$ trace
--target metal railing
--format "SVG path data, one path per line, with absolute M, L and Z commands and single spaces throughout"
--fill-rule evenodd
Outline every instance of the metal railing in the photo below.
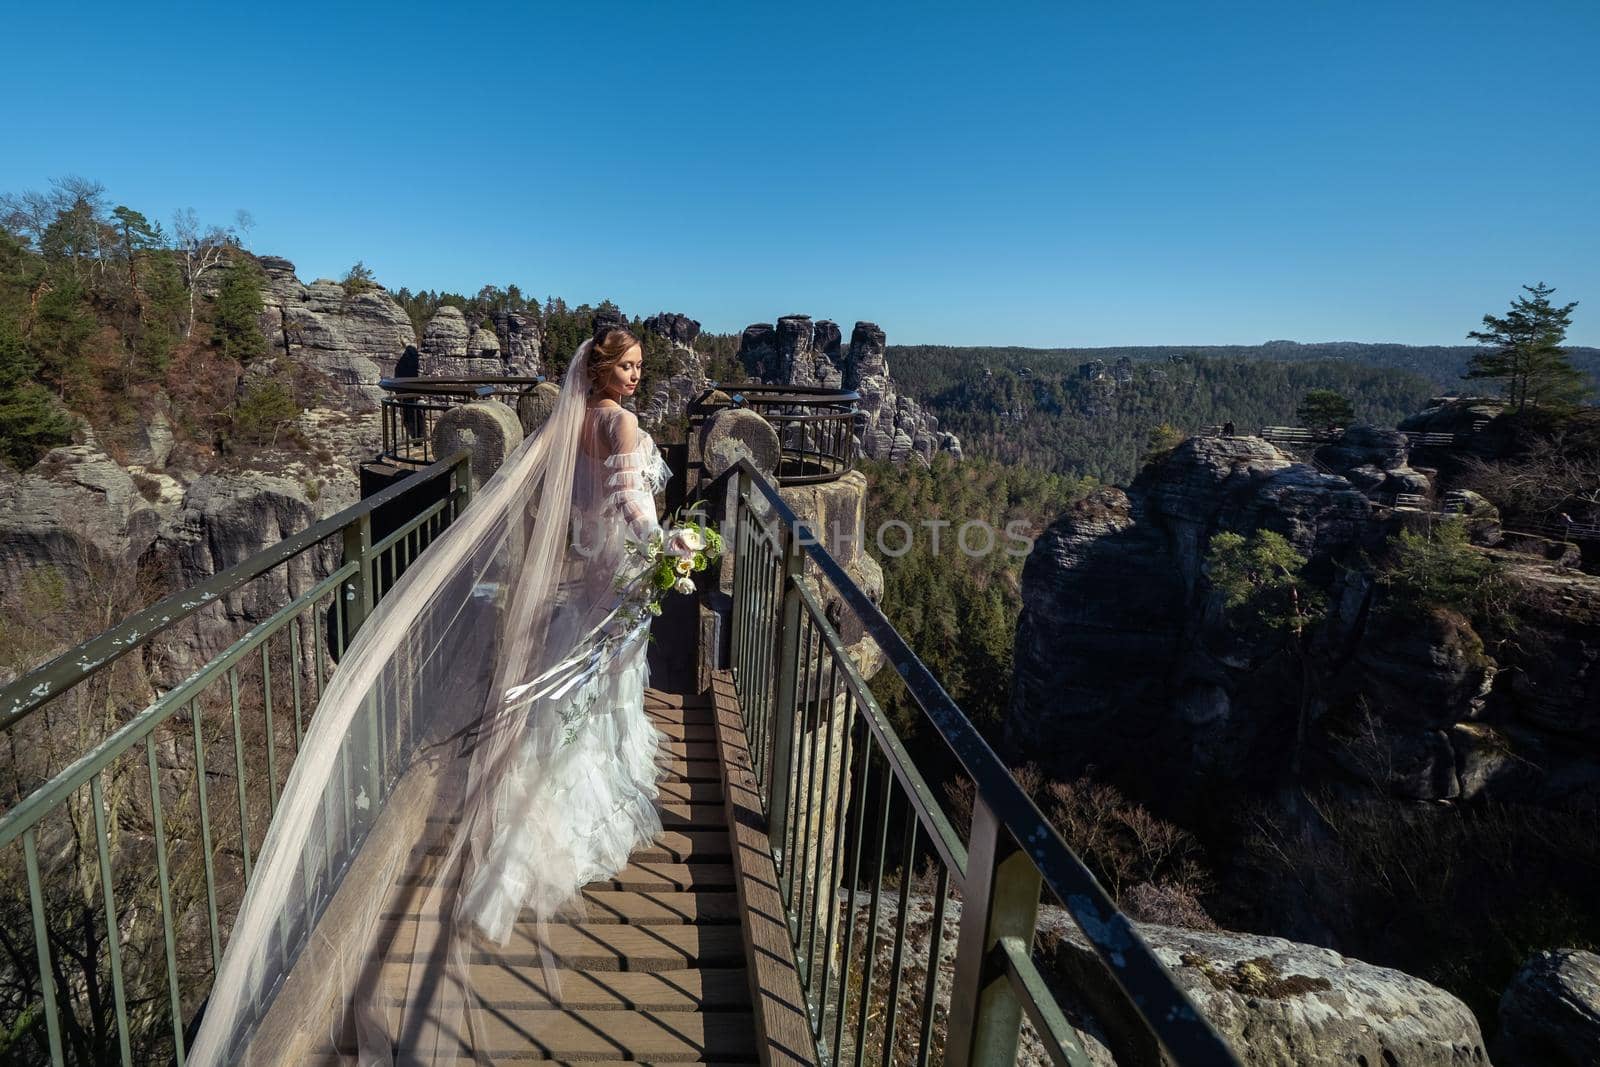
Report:
M 380 458 L 399 464 L 425 465 L 433 462 L 432 434 L 439 417 L 460 404 L 482 399 L 501 399 L 514 408 L 522 396 L 544 381 L 544 377 L 504 377 L 427 377 L 382 379 L 378 385 L 388 394 L 380 401 L 382 432 Z
M 11 747 L 14 804 L 0 816 L 1 919 L 0 1060 L 21 1063 L 184 1063 L 194 1015 L 203 1003 L 259 846 L 326 682 L 353 632 L 414 559 L 456 518 L 469 499 L 468 456 L 461 452 L 198 584 L 166 598 L 0 690 L 0 728 Z M 272 595 L 281 580 L 288 599 L 186 678 L 145 704 L 105 682 L 114 666 L 135 667 L 156 654 L 153 638 L 219 604 L 230 611 Z M 380 743 L 385 765 L 340 768 L 349 781 L 366 782 L 370 810 L 347 812 L 337 840 L 326 841 L 325 862 L 304 873 L 325 905 L 384 803 L 389 749 Z M 28 754 L 61 727 L 115 706 L 111 731 L 81 752 L 65 752 L 65 766 Z M 292 958 L 318 916 L 312 913 L 279 934 L 283 963 Z M 374 519 L 393 521 L 394 529 L 374 540 Z M 375 712 L 355 728 L 383 730 Z
M 690 411 L 706 410 L 705 403 L 714 388 L 728 394 L 734 406 L 746 407 L 765 418 L 776 430 L 782 451 L 779 469 L 775 472 L 781 486 L 831 482 L 854 468 L 856 457 L 855 438 L 862 412 L 855 406 L 860 397 L 855 391 L 819 386 L 743 383 L 736 385 L 713 384 L 698 398 Z
M 1035 922 L 1043 888 L 1063 904 L 1155 1039 L 1178 1064 L 1234 1064 L 1233 1054 L 961 711 L 885 617 L 747 459 L 728 473 L 736 479 L 729 543 L 735 563 L 730 660 L 763 801 L 813 1036 L 822 1062 L 1014 1064 L 1024 1015 L 1048 1056 L 1057 1064 L 1088 1064 L 1082 1043 L 1032 956 Z M 847 612 L 878 647 L 974 788 L 969 832 L 963 838 L 882 711 L 841 638 L 839 622 Z M 907 933 L 913 913 L 928 926 L 920 983 L 908 984 Z M 951 961 L 945 943 L 945 915 L 952 892 L 962 901 Z M 807 559 L 839 608 L 834 619 L 804 574 Z M 917 874 L 919 857 L 932 868 Z

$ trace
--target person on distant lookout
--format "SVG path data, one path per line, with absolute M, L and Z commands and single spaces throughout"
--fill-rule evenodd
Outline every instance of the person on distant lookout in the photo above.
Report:
M 1222 433 L 1223 437 L 1231 437 L 1235 436 L 1235 425 L 1232 421 L 1228 421 L 1223 424 Z

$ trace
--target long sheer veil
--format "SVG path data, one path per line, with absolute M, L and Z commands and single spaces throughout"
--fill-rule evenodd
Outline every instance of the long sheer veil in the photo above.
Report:
M 468 958 L 485 937 L 462 911 L 463 889 L 485 865 L 499 812 L 515 804 L 515 778 L 506 773 L 535 734 L 552 735 L 537 703 L 504 699 L 583 669 L 572 642 L 605 625 L 615 593 L 610 581 L 573 580 L 573 502 L 589 394 L 589 339 L 575 353 L 552 413 L 476 492 L 472 503 L 408 569 L 358 630 L 321 696 L 282 794 L 223 954 L 188 1061 L 193 1064 L 276 1063 L 307 1028 L 323 1028 L 305 1051 L 360 1048 L 360 1063 L 450 1063 L 474 1046 L 486 1023 L 470 987 Z M 395 909 L 396 894 L 411 894 L 404 909 Z

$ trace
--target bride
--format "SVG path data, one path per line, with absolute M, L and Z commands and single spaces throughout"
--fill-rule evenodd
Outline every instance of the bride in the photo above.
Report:
M 662 533 L 653 501 L 670 474 L 650 436 L 621 403 L 639 388 L 643 348 L 630 330 L 605 322 L 576 351 L 548 421 L 514 450 L 449 527 L 412 564 L 359 628 L 322 693 L 286 783 L 220 963 L 188 1061 L 194 1064 L 280 1062 L 280 1036 L 317 1023 L 293 1012 L 331 1012 L 331 1031 L 316 1044 L 358 1050 L 361 1064 L 446 1063 L 469 1057 L 484 1024 L 469 960 L 507 943 L 516 929 L 537 935 L 550 996 L 560 994 L 543 924 L 582 911 L 581 887 L 620 871 L 634 849 L 659 835 L 656 752 L 660 737 L 643 710 L 649 613 L 633 609 L 648 566 L 630 546 Z M 412 921 L 404 946 L 395 931 Z

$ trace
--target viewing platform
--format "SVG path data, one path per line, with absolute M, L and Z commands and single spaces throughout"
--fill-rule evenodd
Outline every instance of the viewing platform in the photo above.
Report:
M 818 510 L 860 505 L 839 396 L 811 406 L 825 417 L 782 423 L 799 396 L 768 393 L 749 405 L 718 401 L 691 429 L 666 506 L 698 503 L 724 532 L 726 556 L 656 620 L 647 711 L 661 733 L 663 834 L 613 877 L 586 887 L 584 920 L 551 927 L 563 999 L 551 998 L 531 928 L 521 923 L 507 948 L 471 957 L 472 987 L 489 1030 L 468 1053 L 493 1063 L 517 1060 L 796 1064 L 1088 1064 L 1087 1049 L 1035 952 L 1034 925 L 1041 903 L 1056 902 L 1076 923 L 1123 996 L 1109 1035 L 1126 1062 L 1235 1064 L 1234 1055 L 863 588 L 868 562 L 831 553 Z M 123 710 L 66 764 L 46 765 L 0 817 L 13 934 L 31 949 L 16 980 L 32 1007 L 10 1024 L 23 1063 L 184 1063 L 238 907 L 308 722 L 350 639 L 397 583 L 467 509 L 487 469 L 471 451 L 441 452 L 430 437 L 431 461 L 337 515 L 116 625 L 0 690 L 0 723 L 19 746 L 89 700 L 118 699 Z M 347 1007 L 314 994 L 327 965 L 318 952 L 377 890 L 386 958 L 364 981 L 393 1016 L 400 1054 L 461 1038 L 429 1029 L 436 987 L 435 841 L 458 816 L 459 783 L 431 771 L 401 707 L 370 701 L 365 722 L 384 758 L 344 771 L 362 799 L 318 855 L 316 906 L 284 931 L 274 979 L 234 1057 L 256 1064 L 354 1063 Z M 131 669 L 157 656 L 163 637 L 204 611 L 242 620 L 237 638 L 171 687 L 125 691 Z M 911 754 L 880 708 L 867 679 L 880 670 L 907 695 L 941 761 Z M 970 811 L 952 811 L 943 796 L 952 771 L 972 796 Z

